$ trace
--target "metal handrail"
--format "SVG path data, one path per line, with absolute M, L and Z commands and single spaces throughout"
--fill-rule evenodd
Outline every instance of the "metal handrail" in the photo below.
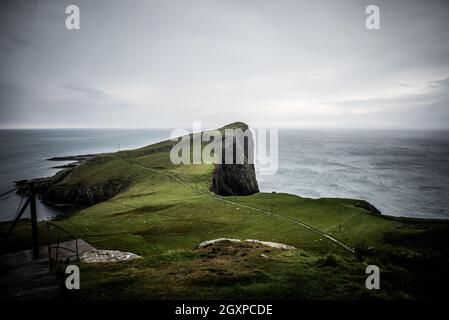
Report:
M 53 267 L 52 250 L 56 249 L 55 259 L 54 260 L 56 264 L 58 261 L 59 255 L 59 251 L 60 249 L 72 252 L 76 254 L 76 258 L 79 262 L 79 259 L 78 238 L 70 232 L 55 224 L 47 221 L 46 223 L 47 227 L 48 237 L 48 255 L 50 267 L 51 271 Z M 68 235 L 75 240 L 75 250 L 60 246 L 61 238 L 61 232 L 62 232 Z M 56 228 L 58 233 L 57 232 L 57 237 L 56 244 L 51 244 L 51 227 Z
M 68 231 L 57 225 L 48 221 L 46 221 L 47 226 L 49 225 L 54 227 L 60 230 L 74 238 L 76 238 L 76 236 Z

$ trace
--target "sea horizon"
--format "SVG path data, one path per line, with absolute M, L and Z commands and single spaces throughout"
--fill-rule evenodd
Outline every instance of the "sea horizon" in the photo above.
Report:
M 449 191 L 449 175 L 447 165 L 449 157 L 449 139 L 444 130 L 421 130 L 325 129 L 305 129 L 285 128 L 279 130 L 279 168 L 276 174 L 272 176 L 256 175 L 262 192 L 271 192 L 288 193 L 308 198 L 321 198 L 326 197 L 363 199 L 370 202 L 386 215 L 409 217 L 445 219 L 449 218 L 449 203 L 443 195 Z M 0 190 L 2 194 L 14 187 L 14 181 L 50 176 L 60 170 L 51 167 L 69 162 L 55 163 L 45 160 L 51 157 L 101 153 L 137 148 L 168 139 L 171 129 L 147 129 L 65 128 L 63 129 L 0 129 L 0 139 L 4 152 L 0 158 Z M 19 198 L 14 193 L 0 199 L 0 203 L 4 209 L 0 217 L 0 221 L 9 220 L 14 217 L 4 211 L 15 212 L 15 203 Z M 40 205 L 40 210 L 45 212 L 43 219 L 59 214 L 53 209 Z M 415 198 L 417 194 L 426 195 L 419 200 Z

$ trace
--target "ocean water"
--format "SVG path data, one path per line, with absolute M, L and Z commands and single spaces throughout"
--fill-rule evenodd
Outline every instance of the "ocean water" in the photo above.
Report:
M 257 176 L 262 191 L 287 192 L 310 198 L 331 197 L 338 197 L 364 199 L 377 207 L 384 214 L 398 216 L 436 218 L 449 218 L 449 131 L 411 131 L 393 130 L 389 131 L 373 130 L 279 130 L 279 168 L 275 176 Z
M 51 176 L 59 170 L 51 167 L 65 164 L 70 162 L 55 162 L 45 160 L 52 157 L 107 152 L 114 152 L 118 150 L 133 149 L 168 139 L 171 131 L 167 129 L 138 129 L 134 130 L 122 129 L 42 129 L 38 130 L 0 130 L 0 221 L 14 219 L 21 198 L 13 192 L 9 192 L 14 186 L 14 181 L 18 180 Z M 61 213 L 38 202 L 37 213 L 40 220 L 54 216 Z M 24 217 L 29 217 L 28 209 Z
M 279 168 L 276 174 L 271 176 L 257 175 L 261 191 L 287 192 L 306 197 L 341 197 L 365 199 L 374 205 L 385 214 L 400 216 L 438 218 L 449 218 L 449 132 L 341 130 L 286 130 L 279 130 Z M 0 130 L 0 221 L 14 219 L 21 198 L 12 191 L 16 180 L 49 176 L 58 171 L 51 166 L 64 164 L 64 162 L 52 162 L 45 160 L 50 157 L 105 152 L 136 148 L 168 139 L 171 129 L 139 129 L 133 130 L 117 129 L 54 129 L 50 130 Z M 39 219 L 45 219 L 59 213 L 54 209 L 38 204 Z

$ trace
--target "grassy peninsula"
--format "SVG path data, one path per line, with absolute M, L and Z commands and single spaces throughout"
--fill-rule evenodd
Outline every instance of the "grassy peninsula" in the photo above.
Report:
M 48 197 L 65 195 L 66 199 L 77 197 L 87 207 L 66 218 L 53 221 L 97 248 L 132 252 L 144 258 L 127 262 L 104 264 L 80 264 L 82 289 L 66 295 L 68 298 L 97 299 L 213 299 L 217 298 L 252 299 L 407 299 L 447 297 L 449 261 L 449 221 L 396 218 L 379 214 L 367 203 L 361 200 L 325 198 L 315 200 L 289 194 L 260 192 L 244 196 L 219 196 L 210 189 L 216 167 L 208 164 L 192 165 L 173 165 L 168 155 L 174 141 L 165 141 L 139 149 L 93 156 L 79 166 L 61 171 L 53 181 L 47 181 L 52 187 Z M 217 238 L 255 239 L 283 243 L 296 247 L 296 250 L 285 250 L 253 245 L 238 244 L 197 249 L 198 243 Z M 22 219 L 10 240 L 9 252 L 30 248 L 29 222 Z M 370 263 L 380 267 L 381 290 L 367 290 L 365 286 L 365 269 Z M 307 229 L 294 222 L 298 220 L 356 249 L 354 254 L 318 233 Z M 40 237 L 42 244 L 47 240 L 46 230 L 41 222 Z M 6 232 L 9 223 L 2 223 L 0 227 L 2 235 Z M 227 127 L 247 127 L 243 124 L 236 123 Z

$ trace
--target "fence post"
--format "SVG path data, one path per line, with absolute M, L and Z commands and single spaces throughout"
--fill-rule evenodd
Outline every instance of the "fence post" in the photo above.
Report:
M 34 188 L 34 184 L 32 181 L 30 184 L 30 210 L 31 216 L 32 238 L 33 259 L 38 259 L 39 257 L 39 250 L 38 229 L 37 222 L 36 201 L 36 196 Z

